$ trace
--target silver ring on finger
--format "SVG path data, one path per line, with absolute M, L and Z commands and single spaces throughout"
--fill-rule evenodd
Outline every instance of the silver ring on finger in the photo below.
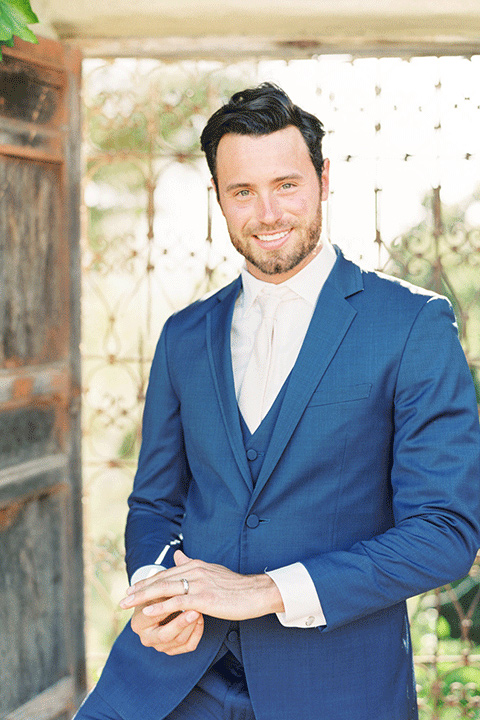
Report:
M 183 583 L 184 595 L 188 594 L 189 590 L 189 583 L 187 579 L 183 578 L 181 578 L 181 582 Z

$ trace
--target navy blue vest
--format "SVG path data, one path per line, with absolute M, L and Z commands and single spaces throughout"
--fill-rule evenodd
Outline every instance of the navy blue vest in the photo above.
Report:
M 244 444 L 253 482 L 256 483 L 262 467 L 265 454 L 270 442 L 277 420 L 280 409 L 285 395 L 288 382 L 287 378 L 269 411 L 253 434 L 250 431 L 240 411 L 239 413 Z
M 281 406 L 285 395 L 288 382 L 287 378 L 269 411 L 253 434 L 250 431 L 240 411 L 239 414 L 244 444 L 252 478 L 254 484 L 256 483 L 262 467 L 266 451 L 268 447 L 276 424 Z M 224 644 L 237 659 L 238 661 L 242 662 L 241 649 L 239 640 L 238 623 L 233 621 L 230 625 Z

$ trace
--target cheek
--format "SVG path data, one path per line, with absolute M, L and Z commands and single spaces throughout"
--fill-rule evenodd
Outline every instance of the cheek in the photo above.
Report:
M 247 233 L 252 228 L 256 226 L 256 219 L 253 206 L 247 207 L 240 207 L 236 212 L 231 215 L 230 222 L 226 221 L 230 229 L 234 230 L 238 233 L 242 232 Z
M 287 203 L 283 203 L 282 209 L 284 214 L 294 216 L 301 221 L 307 218 L 312 212 L 312 205 L 310 201 L 304 197 L 292 199 Z
M 226 206 L 228 207 L 224 207 L 223 212 L 227 225 L 230 230 L 240 230 L 247 221 L 250 216 L 244 207 L 230 207 Z
M 304 223 L 308 225 L 315 221 L 320 215 L 322 206 L 318 196 L 317 195 L 310 197 L 300 197 L 297 205 L 296 214 Z

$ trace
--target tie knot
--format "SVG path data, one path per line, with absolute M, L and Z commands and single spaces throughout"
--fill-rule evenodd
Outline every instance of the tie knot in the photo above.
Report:
M 280 303 L 285 300 L 293 298 L 295 294 L 287 287 L 280 287 L 273 286 L 272 288 L 264 289 L 259 293 L 256 299 L 261 311 L 263 317 L 273 318 Z

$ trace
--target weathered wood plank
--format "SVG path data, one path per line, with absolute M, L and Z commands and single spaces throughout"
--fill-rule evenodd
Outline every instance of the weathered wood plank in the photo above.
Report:
M 66 62 L 66 54 L 69 55 L 68 48 L 56 41 L 41 37 L 38 43 L 33 49 L 31 43 L 15 38 L 15 44 L 13 48 L 3 47 L 2 52 L 3 58 L 13 58 L 24 62 L 31 66 L 42 68 L 49 69 L 56 73 L 64 74 Z
M 0 720 L 52 720 L 57 717 L 63 711 L 71 708 L 73 704 L 74 684 L 72 677 L 65 677 L 53 686 L 36 696 L 36 697 L 9 714 L 0 716 Z
M 57 153 L 51 153 L 26 146 L 21 146 L 1 144 L 0 147 L 0 155 L 15 157 L 16 158 L 48 163 L 55 164 L 61 164 L 63 160 L 62 156 Z
M 0 412 L 39 403 L 45 404 L 63 397 L 66 404 L 68 394 L 70 390 L 70 371 L 67 361 L 58 361 L 49 364 L 34 366 L 8 368 L 0 369 Z
M 0 508 L 12 502 L 17 502 L 27 497 L 42 493 L 49 493 L 55 487 L 67 484 L 67 477 L 68 459 L 66 455 L 59 453 L 20 464 L 0 471 Z
M 1 675 L 0 712 L 7 715 L 49 687 L 60 678 L 72 675 L 68 643 L 68 613 L 65 584 L 62 570 L 65 555 L 68 551 L 65 545 L 65 532 L 68 493 L 49 492 L 16 504 L 10 503 L 0 514 L 3 520 L 0 529 L 0 638 Z
M 59 168 L 36 163 L 26 163 L 4 158 L 0 166 L 0 182 L 2 189 L 0 200 L 0 221 L 6 232 L 0 235 L 0 281 L 2 288 L 0 299 L 0 364 L 7 367 L 40 364 L 66 359 L 69 352 L 69 308 L 65 301 L 68 291 L 68 263 L 69 251 L 63 240 L 62 199 L 62 180 Z
M 52 127 L 16 118 L 14 119 L 3 116 L 0 116 L 0 130 L 10 133 L 15 133 L 20 132 L 34 138 L 38 134 L 50 138 L 58 138 L 60 134 L 60 129 L 56 127 Z

